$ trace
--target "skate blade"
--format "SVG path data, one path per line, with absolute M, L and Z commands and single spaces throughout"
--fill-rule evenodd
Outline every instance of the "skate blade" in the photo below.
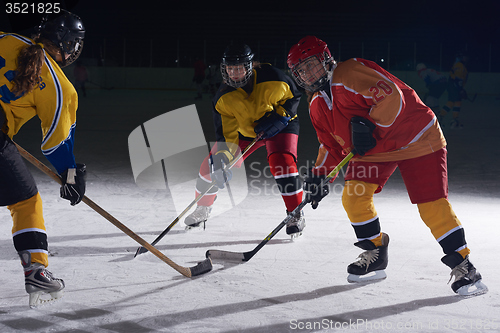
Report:
M 358 283 L 373 282 L 381 280 L 386 278 L 387 276 L 384 270 L 377 270 L 379 271 L 375 271 L 362 275 L 349 274 L 346 280 L 350 283 Z
M 185 229 L 186 231 L 191 230 L 205 230 L 205 222 L 207 221 L 203 221 L 196 225 L 186 225 Z
M 292 241 L 298 238 L 302 235 L 302 230 L 301 232 L 293 233 L 294 234 L 289 234 L 290 237 Z
M 29 294 L 29 305 L 32 309 L 36 308 L 40 306 L 47 305 L 54 302 L 59 299 L 62 298 L 64 293 L 63 290 L 62 290 L 54 292 L 48 293 L 46 293 L 41 291 L 32 293 Z
M 481 280 L 480 280 L 475 283 L 470 285 L 467 285 L 463 286 L 455 292 L 461 296 L 469 297 L 476 296 L 484 294 L 488 292 L 488 287 L 484 284 L 483 284 Z

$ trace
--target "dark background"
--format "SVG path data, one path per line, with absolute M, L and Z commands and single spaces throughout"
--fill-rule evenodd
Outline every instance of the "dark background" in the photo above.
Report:
M 83 56 L 90 65 L 140 67 L 190 67 L 198 56 L 208 63 L 218 62 L 225 46 L 232 40 L 241 40 L 251 46 L 259 60 L 272 63 L 285 69 L 286 56 L 291 46 L 307 34 L 315 35 L 325 41 L 338 60 L 344 60 L 351 57 L 362 57 L 379 62 L 385 68 L 399 70 L 413 70 L 416 62 L 425 62 L 441 70 L 448 70 L 457 52 L 463 52 L 470 56 L 469 70 L 481 72 L 500 72 L 500 49 L 498 38 L 500 31 L 498 16 L 500 12 L 500 0 L 476 1 L 431 1 L 427 0 L 421 1 L 268 1 L 195 2 L 189 1 L 129 1 L 61 0 L 61 6 L 81 16 L 87 31 Z M 0 30 L 30 34 L 30 28 L 40 23 L 41 15 L 19 14 L 6 15 L 5 10 L 6 1 L 2 1 L 2 10 L 0 18 Z M 29 3 L 43 1 L 25 1 Z

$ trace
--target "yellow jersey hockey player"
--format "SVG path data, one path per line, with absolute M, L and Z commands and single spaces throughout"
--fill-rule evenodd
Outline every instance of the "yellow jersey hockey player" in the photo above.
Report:
M 445 106 L 444 105 L 439 116 L 439 121 L 442 127 L 444 128 L 443 119 L 451 110 L 453 118 L 449 128 L 456 129 L 463 129 L 463 124 L 459 121 L 459 117 L 461 109 L 462 101 L 467 95 L 465 89 L 465 85 L 468 78 L 468 72 L 465 64 L 467 61 L 467 56 L 461 53 L 458 53 L 454 63 L 450 71 L 447 86 L 448 100 Z
M 270 64 L 256 64 L 253 59 L 254 55 L 248 44 L 234 43 L 227 47 L 222 57 L 221 70 L 223 81 L 213 101 L 213 115 L 217 144 L 202 164 L 196 186 L 196 194 L 203 193 L 215 178 L 217 186 L 211 189 L 198 203 L 197 209 L 185 219 L 187 227 L 199 225 L 207 220 L 218 191 L 231 177 L 230 172 L 224 172 L 224 165 L 228 165 L 239 151 L 243 151 L 259 133 L 264 133 L 261 138 L 244 156 L 236 165 L 260 147 L 266 146 L 268 163 L 284 202 L 287 212 L 293 211 L 302 201 L 303 190 L 297 167 L 297 148 L 299 129 L 299 121 L 297 117 L 297 109 L 301 95 L 292 79 Z M 287 225 L 286 233 L 292 237 L 300 236 L 305 225 L 305 220 L 301 210 Z
M 38 28 L 36 36 L 31 39 L 17 34 L 0 32 L 0 205 L 9 207 L 13 221 L 13 243 L 20 256 L 25 274 L 25 287 L 30 296 L 29 305 L 33 307 L 60 297 L 65 286 L 62 279 L 55 278 L 46 268 L 48 264 L 48 246 L 46 230 L 42 210 L 42 201 L 34 180 L 12 140 L 14 136 L 27 121 L 36 116 L 40 119 L 42 134 L 41 150 L 55 168 L 64 181 L 59 194 L 73 205 L 80 202 L 85 192 L 85 164 L 76 164 L 73 149 L 78 101 L 77 91 L 66 77 L 61 68 L 70 64 L 78 58 L 82 49 L 85 30 L 81 20 L 78 16 L 63 10 L 60 15 L 49 20 L 44 19 Z

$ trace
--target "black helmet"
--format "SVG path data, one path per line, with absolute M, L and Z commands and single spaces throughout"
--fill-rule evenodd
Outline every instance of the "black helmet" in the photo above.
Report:
M 245 86 L 249 81 L 252 76 L 253 63 L 253 59 L 254 55 L 252 51 L 248 45 L 240 43 L 231 43 L 225 50 L 222 58 L 221 67 L 221 71 L 224 82 L 228 85 L 235 88 L 239 88 Z M 233 67 L 239 66 L 243 72 L 240 78 L 236 79 L 231 78 L 228 72 L 228 65 L 230 70 Z
M 83 41 L 85 34 L 85 30 L 81 18 L 70 12 L 61 9 L 62 14 L 52 19 L 45 18 L 39 26 L 39 32 L 40 36 L 49 40 L 59 47 L 63 59 L 62 62 L 61 67 L 67 66 L 75 61 L 81 53 L 83 46 Z M 67 58 L 64 56 L 66 55 L 70 56 Z

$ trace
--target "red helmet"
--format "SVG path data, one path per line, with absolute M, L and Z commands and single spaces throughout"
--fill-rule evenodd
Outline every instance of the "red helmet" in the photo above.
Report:
M 329 64 L 334 63 L 334 61 L 326 43 L 314 36 L 306 36 L 291 48 L 287 58 L 287 63 L 293 74 L 293 76 L 298 85 L 310 91 L 317 91 L 331 78 L 332 70 Z M 315 58 L 323 65 L 324 73 L 314 82 L 310 83 L 306 83 L 302 78 L 297 71 L 298 65 L 313 57 Z

